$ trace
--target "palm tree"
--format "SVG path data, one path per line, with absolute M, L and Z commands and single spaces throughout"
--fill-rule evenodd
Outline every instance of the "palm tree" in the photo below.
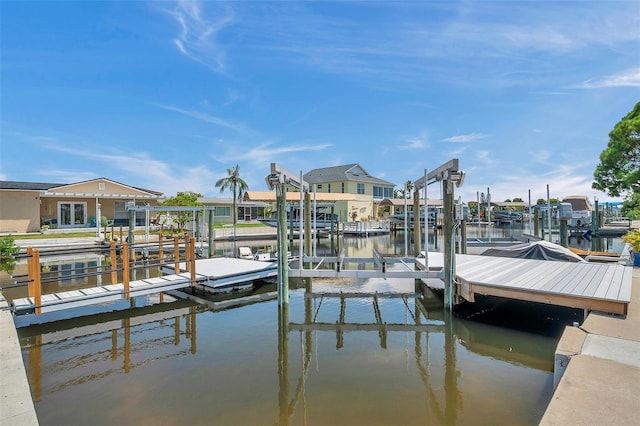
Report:
M 411 198 L 412 194 L 411 192 L 413 188 L 413 182 L 410 180 L 408 180 L 405 184 L 405 189 L 407 194 L 407 198 Z
M 233 194 L 233 225 L 234 247 L 234 256 L 236 255 L 235 250 L 236 231 L 237 219 L 237 212 L 236 201 L 241 199 L 248 188 L 247 183 L 240 177 L 239 170 L 239 165 L 237 165 L 227 170 L 227 177 L 219 179 L 215 184 L 215 187 L 220 187 L 220 191 L 221 193 L 228 189 L 232 190 Z

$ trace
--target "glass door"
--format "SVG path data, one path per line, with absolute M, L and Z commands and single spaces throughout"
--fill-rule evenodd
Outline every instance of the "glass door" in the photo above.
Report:
M 87 222 L 86 207 L 86 202 L 58 202 L 58 223 L 60 227 L 73 227 L 86 226 Z

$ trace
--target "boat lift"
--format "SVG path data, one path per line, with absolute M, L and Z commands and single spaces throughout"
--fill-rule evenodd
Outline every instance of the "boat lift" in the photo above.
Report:
M 212 257 L 214 248 L 214 226 L 215 206 L 164 206 L 136 205 L 135 202 L 128 202 L 125 207 L 129 214 L 129 232 L 128 241 L 133 242 L 134 238 L 135 225 L 135 212 L 141 211 L 145 211 L 145 241 L 149 242 L 149 212 L 193 212 L 193 217 L 192 221 L 194 231 L 197 213 L 208 211 L 208 257 Z
M 345 256 L 343 250 L 336 257 L 322 257 L 310 256 L 304 253 L 303 236 L 308 240 L 311 232 L 304 232 L 310 228 L 304 227 L 303 202 L 304 193 L 309 191 L 309 184 L 303 180 L 302 172 L 297 176 L 275 163 L 271 163 L 271 173 L 264 178 L 269 189 L 278 191 L 276 195 L 278 230 L 278 253 L 287 253 L 286 189 L 288 185 L 300 190 L 300 254 L 297 268 L 290 268 L 283 255 L 278 258 L 278 293 L 280 305 L 288 304 L 288 276 L 301 278 L 320 277 L 328 278 L 345 277 L 368 278 L 372 277 L 425 279 L 430 278 L 445 278 L 445 307 L 452 307 L 455 299 L 455 287 L 453 283 L 455 275 L 455 268 L 453 252 L 453 232 L 455 232 L 454 221 L 453 184 L 461 187 L 466 173 L 458 168 L 458 159 L 453 159 L 429 173 L 425 170 L 424 176 L 415 181 L 416 193 L 424 187 L 426 200 L 426 188 L 430 183 L 443 182 L 445 226 L 445 266 L 432 271 L 426 263 L 423 270 L 416 270 L 416 257 L 386 257 L 374 250 L 370 258 L 350 258 Z M 345 266 L 351 263 L 364 264 L 374 264 L 374 269 L 349 269 Z M 424 253 L 428 253 L 427 237 L 425 239 Z M 416 241 L 420 241 L 419 231 L 417 226 Z M 428 221 L 425 221 L 425 236 L 427 233 Z M 386 268 L 390 265 L 401 265 L 402 267 Z M 419 204 L 419 195 L 414 202 Z

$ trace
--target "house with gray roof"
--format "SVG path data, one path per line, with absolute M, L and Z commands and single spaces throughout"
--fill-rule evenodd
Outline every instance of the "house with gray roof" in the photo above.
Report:
M 371 196 L 375 200 L 381 200 L 385 198 L 393 198 L 393 191 L 395 184 L 373 176 L 368 173 L 361 165 L 354 163 L 345 165 L 314 169 L 303 175 L 303 179 L 310 184 L 314 184 L 317 192 L 336 193 L 346 193 Z
M 164 198 L 162 193 L 155 191 L 131 186 L 104 178 L 99 178 L 70 184 L 9 181 L 0 181 L 0 233 L 17 233 L 38 232 L 42 225 L 59 228 L 78 228 L 95 227 L 100 224 L 102 216 L 115 225 L 129 225 L 126 203 L 131 202 L 141 205 L 156 205 Z M 145 217 L 136 215 L 136 224 L 143 224 Z

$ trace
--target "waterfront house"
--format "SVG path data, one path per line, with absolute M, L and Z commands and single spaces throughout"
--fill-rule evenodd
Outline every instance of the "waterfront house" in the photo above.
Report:
M 316 192 L 323 193 L 344 193 L 362 195 L 367 195 L 376 200 L 381 200 L 385 198 L 393 198 L 393 191 L 395 184 L 383 180 L 370 175 L 363 167 L 356 163 L 352 164 L 314 169 L 303 175 L 303 179 L 310 184 L 315 186 Z
M 311 205 L 315 204 L 318 210 L 322 209 L 327 213 L 331 213 L 331 207 L 333 207 L 333 213 L 338 215 L 340 221 L 367 220 L 373 219 L 373 200 L 371 196 L 345 193 L 317 193 L 310 193 Z M 246 191 L 244 198 L 244 202 L 258 202 L 267 203 L 275 211 L 276 194 L 275 191 Z M 300 200 L 300 192 L 288 191 L 286 196 L 287 202 L 291 205 L 298 205 Z
M 236 201 L 237 215 L 237 219 L 238 223 L 248 223 L 255 222 L 259 219 L 263 219 L 268 216 L 268 213 L 271 209 L 271 204 L 266 202 L 249 200 Z M 201 197 L 197 200 L 204 205 L 215 207 L 214 214 L 216 224 L 233 224 L 233 218 L 232 213 L 233 205 L 233 197 Z
M 94 227 L 101 224 L 102 216 L 115 225 L 128 225 L 128 214 L 126 207 L 126 202 L 134 202 L 138 205 L 157 205 L 163 198 L 163 194 L 156 191 L 134 187 L 104 178 L 99 178 L 86 181 L 68 184 L 7 181 L 0 181 L 0 233 L 19 233 L 38 232 L 43 225 L 53 228 L 75 228 Z M 136 224 L 140 225 L 144 224 L 144 211 L 136 214 Z

